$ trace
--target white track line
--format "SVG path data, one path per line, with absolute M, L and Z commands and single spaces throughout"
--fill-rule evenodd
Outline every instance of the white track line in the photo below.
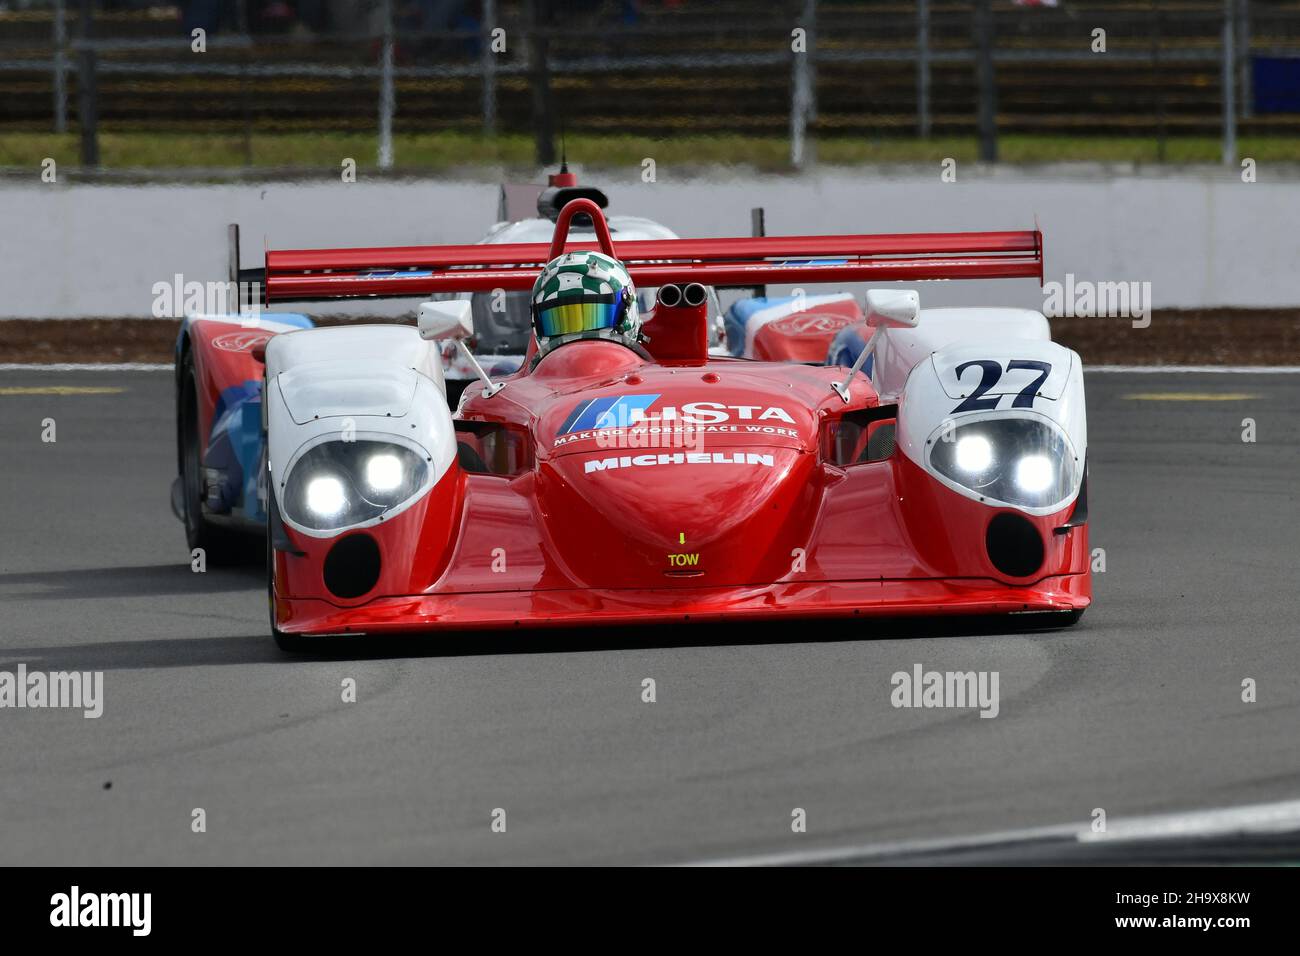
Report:
M 764 854 L 698 861 L 688 864 L 698 866 L 760 866 L 821 864 L 921 854 L 1045 840 L 1064 840 L 1079 843 L 1092 843 L 1212 837 L 1240 833 L 1270 833 L 1300 830 L 1300 800 L 1137 817 L 1111 821 L 1106 832 L 1094 833 L 1089 823 L 1065 824 L 961 837 L 892 842 Z
M 66 372 L 103 371 L 115 372 L 126 371 L 172 371 L 175 366 L 171 363 L 51 363 L 46 364 L 26 363 L 0 363 L 0 371 L 19 371 Z
M 1300 366 L 1229 366 L 1207 365 L 1155 365 L 1145 366 L 1123 365 L 1103 365 L 1091 366 L 1084 364 L 1084 373 L 1214 373 L 1237 374 L 1300 374 Z

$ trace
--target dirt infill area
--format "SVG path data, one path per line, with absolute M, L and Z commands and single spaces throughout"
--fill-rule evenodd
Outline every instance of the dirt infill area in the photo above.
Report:
M 1060 318 L 1051 320 L 1053 338 L 1079 352 L 1087 365 L 1300 365 L 1300 308 L 1267 310 L 1229 309 L 1156 311 L 1147 328 L 1134 328 L 1131 319 L 1091 318 Z M 0 363 L 164 363 L 171 362 L 179 324 L 178 320 L 123 318 L 115 319 L 45 320 L 0 320 Z M 332 319 L 321 323 L 392 321 L 371 319 Z
M 105 318 L 91 319 L 0 320 L 0 363 L 44 364 L 49 363 L 172 363 L 181 321 L 172 319 Z M 355 319 L 324 319 L 317 321 L 321 326 L 350 323 L 393 322 L 393 319 L 359 318 Z
M 1133 320 L 1125 318 L 1057 318 L 1051 320 L 1052 338 L 1078 351 L 1087 365 L 1300 365 L 1300 308 L 1256 310 L 1250 309 L 1179 310 L 1154 311 L 1148 328 L 1133 328 Z
M 171 362 L 180 322 L 175 320 L 143 319 L 15 320 L 0 321 L 0 363 L 118 363 L 127 362 L 150 363 Z

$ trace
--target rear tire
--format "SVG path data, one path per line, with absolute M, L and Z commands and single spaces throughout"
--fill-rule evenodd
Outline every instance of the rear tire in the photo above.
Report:
M 202 473 L 202 441 L 199 435 L 198 392 L 192 357 L 187 351 L 182 360 L 181 381 L 177 404 L 180 457 L 182 518 L 189 550 L 203 549 L 207 564 L 220 565 L 240 563 L 247 559 L 250 549 L 245 537 L 227 529 L 214 526 L 203 516 Z

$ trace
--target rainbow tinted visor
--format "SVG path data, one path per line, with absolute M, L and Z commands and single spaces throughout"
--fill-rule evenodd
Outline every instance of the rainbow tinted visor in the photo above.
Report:
M 625 294 L 621 289 L 612 299 L 606 296 L 602 300 L 582 301 L 572 301 L 556 304 L 545 304 L 534 307 L 538 336 L 549 337 L 569 334 L 613 329 L 617 327 L 622 315 L 622 300 Z

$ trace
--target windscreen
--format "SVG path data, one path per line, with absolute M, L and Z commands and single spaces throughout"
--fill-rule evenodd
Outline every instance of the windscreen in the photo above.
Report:
M 531 330 L 530 295 L 527 291 L 497 291 L 493 292 L 474 293 L 471 297 L 472 315 L 477 344 L 474 351 L 479 354 L 508 354 L 521 355 L 526 352 Z

